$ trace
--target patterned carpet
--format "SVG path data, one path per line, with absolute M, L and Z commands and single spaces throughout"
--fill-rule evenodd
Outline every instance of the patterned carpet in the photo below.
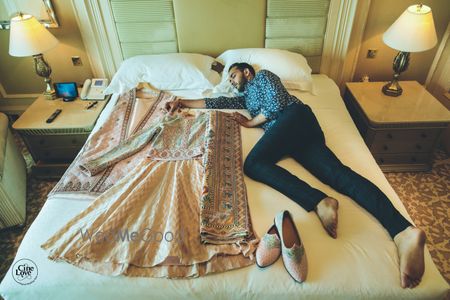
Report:
M 439 270 L 449 284 L 450 282 L 450 180 L 450 158 L 446 155 L 445 151 L 439 149 L 434 154 L 434 160 L 433 167 L 431 172 L 402 173 L 385 173 L 386 177 L 399 196 L 406 208 L 409 214 L 417 226 L 425 231 L 427 236 L 427 245 L 433 259 Z
M 387 173 L 386 177 L 397 192 L 415 223 L 426 231 L 427 237 L 427 244 L 436 265 L 445 278 L 450 284 L 450 223 L 449 219 L 450 203 L 450 159 L 443 150 L 437 150 L 434 155 L 434 164 L 431 172 L 411 173 Z M 45 202 L 46 196 L 53 187 L 57 181 L 40 180 L 29 177 L 27 187 L 27 214 L 25 226 L 21 228 L 8 228 L 0 231 L 0 281 L 2 280 L 12 262 L 25 233 Z M 24 150 L 25 158 L 26 156 L 29 167 L 32 163 L 29 159 L 29 154 Z

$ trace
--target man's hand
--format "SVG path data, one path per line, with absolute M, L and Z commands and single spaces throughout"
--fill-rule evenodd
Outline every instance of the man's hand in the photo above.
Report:
M 168 102 L 165 105 L 165 109 L 169 115 L 171 115 L 178 110 L 179 110 L 184 107 L 181 100 L 182 99 L 176 98 L 176 100 Z
M 169 115 L 171 115 L 178 110 L 179 111 L 183 108 L 205 108 L 205 103 L 204 99 L 190 99 L 190 100 L 178 98 L 176 100 L 169 102 L 168 101 L 165 105 L 165 109 Z
M 241 114 L 237 112 L 234 112 L 232 116 L 233 116 L 234 120 L 237 122 L 241 125 L 245 127 L 249 128 L 253 127 L 250 123 L 251 120 L 247 119 L 246 117 Z
M 234 114 L 233 112 L 233 118 L 241 125 L 245 127 L 250 128 L 256 127 L 266 122 L 267 120 L 265 116 L 261 114 L 259 114 L 252 119 L 247 119 L 246 117 L 239 113 L 235 112 Z

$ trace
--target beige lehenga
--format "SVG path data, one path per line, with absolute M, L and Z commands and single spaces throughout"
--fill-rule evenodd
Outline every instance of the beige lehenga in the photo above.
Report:
M 227 120 L 223 113 L 211 112 L 189 117 L 158 118 L 149 125 L 114 147 L 104 151 L 99 156 L 78 157 L 76 163 L 85 174 L 92 176 L 113 168 L 115 164 L 143 149 L 149 152 L 144 156 L 134 155 L 140 159 L 129 172 L 96 198 L 89 206 L 46 241 L 41 247 L 49 250 L 49 258 L 53 260 L 63 260 L 81 268 L 106 275 L 147 276 L 151 277 L 188 278 L 244 267 L 254 263 L 253 255 L 257 241 L 251 226 L 244 187 L 232 192 L 226 190 L 230 165 L 215 165 L 217 160 L 224 161 L 215 151 L 224 145 L 214 145 L 223 141 L 215 135 L 220 134 L 215 124 L 220 124 L 219 119 Z M 233 167 L 242 168 L 241 164 Z M 215 184 L 217 180 L 224 183 Z M 227 131 L 227 125 L 222 129 Z

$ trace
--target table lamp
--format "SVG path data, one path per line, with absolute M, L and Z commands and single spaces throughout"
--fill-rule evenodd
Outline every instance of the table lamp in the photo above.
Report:
M 408 7 L 402 14 L 388 29 L 383 35 L 383 42 L 393 49 L 400 50 L 394 59 L 393 64 L 394 75 L 392 80 L 382 88 L 383 93 L 390 96 L 398 96 L 402 94 L 402 89 L 398 82 L 399 75 L 407 69 L 409 62 L 410 52 L 419 52 L 431 49 L 437 44 L 437 38 L 431 8 L 425 5 L 417 4 Z
M 18 57 L 33 56 L 37 75 L 45 78 L 46 88 L 44 94 L 47 99 L 56 99 L 56 94 L 51 84 L 50 75 L 52 71 L 48 63 L 45 61 L 42 53 L 53 48 L 58 44 L 58 40 L 41 24 L 37 20 L 34 16 L 20 14 L 19 15 L 11 19 L 10 28 L 10 34 L 9 55 Z

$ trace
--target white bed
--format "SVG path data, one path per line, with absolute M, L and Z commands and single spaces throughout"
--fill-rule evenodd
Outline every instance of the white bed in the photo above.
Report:
M 110 277 L 82 270 L 64 262 L 55 262 L 48 259 L 45 251 L 40 248 L 41 244 L 72 217 L 86 208 L 92 199 L 56 196 L 49 198 L 26 234 L 18 250 L 15 261 L 26 257 L 35 262 L 38 268 L 38 277 L 31 285 L 20 285 L 11 277 L 11 268 L 0 285 L 0 294 L 6 299 L 182 299 L 190 298 L 205 299 L 272 299 L 276 297 L 303 299 L 348 299 L 352 298 L 379 299 L 444 299 L 449 287 L 432 261 L 429 252 L 425 253 L 425 273 L 421 284 L 413 289 L 401 289 L 396 248 L 388 234 L 376 220 L 347 197 L 339 194 L 317 180 L 292 159 L 284 159 L 280 164 L 309 183 L 339 200 L 340 204 L 339 215 L 338 237 L 335 241 L 326 234 L 314 213 L 308 213 L 295 203 L 276 191 L 246 177 L 250 210 L 255 231 L 261 237 L 273 221 L 274 216 L 279 210 L 286 209 L 291 212 L 305 245 L 309 267 L 308 279 L 302 284 L 295 283 L 286 272 L 281 259 L 272 266 L 263 270 L 254 265 L 241 269 L 195 279 L 177 280 L 146 278 Z M 318 95 L 302 92 L 292 92 L 312 107 L 325 133 L 328 145 L 343 162 L 378 185 L 390 198 L 395 206 L 407 217 L 406 210 L 379 168 L 364 143 L 350 117 L 340 96 L 337 86 L 326 75 L 312 75 Z M 244 158 L 262 134 L 262 130 L 242 128 Z M 118 96 L 114 96 L 102 114 L 94 130 L 104 121 Z M 188 91 L 180 94 L 197 97 L 196 93 Z

